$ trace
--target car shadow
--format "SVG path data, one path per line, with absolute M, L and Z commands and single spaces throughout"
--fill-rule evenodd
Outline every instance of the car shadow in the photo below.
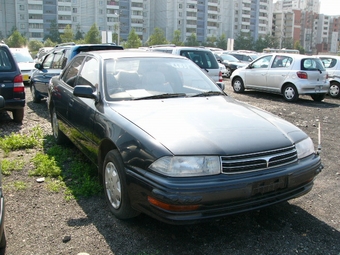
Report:
M 178 226 L 165 224 L 143 214 L 131 220 L 123 221 L 118 220 L 108 211 L 103 196 L 77 201 L 87 215 L 86 218 L 68 219 L 68 225 L 77 228 L 90 224 L 95 225 L 99 232 L 103 235 L 113 254 L 184 254 L 188 255 L 195 254 L 298 254 L 323 254 L 322 251 L 327 251 L 327 254 L 339 254 L 340 243 L 335 241 L 340 239 L 340 233 L 336 230 L 297 206 L 286 202 L 260 210 L 233 215 L 215 221 L 191 225 Z

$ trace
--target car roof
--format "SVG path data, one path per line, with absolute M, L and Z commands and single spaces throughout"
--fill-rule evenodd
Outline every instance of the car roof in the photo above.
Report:
M 259 57 L 261 57 L 270 55 L 271 56 L 288 56 L 294 58 L 292 59 L 296 59 L 313 58 L 317 58 L 316 56 L 310 55 L 299 54 L 285 53 L 266 53 L 268 54 L 264 54 Z
M 105 50 L 101 51 L 95 51 L 83 52 L 78 55 L 88 55 L 90 54 L 99 56 L 103 59 L 119 58 L 132 57 L 137 57 L 135 58 L 144 57 L 148 57 L 167 58 L 172 58 L 176 59 L 180 58 L 182 59 L 186 59 L 188 58 L 178 55 L 165 53 L 163 52 L 152 51 L 136 50 L 118 50 L 120 51 L 114 50 Z

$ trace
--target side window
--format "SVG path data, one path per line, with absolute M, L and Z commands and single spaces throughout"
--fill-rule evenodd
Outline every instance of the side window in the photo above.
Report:
M 82 85 L 90 85 L 97 88 L 98 86 L 100 77 L 99 72 L 99 64 L 97 59 L 93 58 L 87 57 L 83 65 L 83 67 L 79 75 L 77 82 L 77 84 Z
M 316 58 L 306 58 L 301 60 L 301 70 L 312 70 L 325 71 L 324 66 L 321 61 L 320 59 Z
M 251 67 L 254 68 L 268 68 L 270 62 L 272 57 L 272 55 L 270 55 L 260 58 L 254 62 L 252 63 Z
M 290 66 L 293 60 L 291 57 L 285 56 L 276 56 L 272 64 L 272 68 L 290 67 L 288 66 Z
M 47 69 L 51 68 L 52 60 L 53 62 L 54 53 L 49 54 L 44 60 L 43 65 L 44 70 L 45 69 Z
M 15 69 L 11 67 L 14 67 L 14 65 L 12 65 L 12 62 L 9 57 L 9 52 L 8 52 L 5 50 L 0 49 L 0 71 L 7 71 Z
M 62 60 L 63 54 L 62 52 L 58 52 L 54 54 L 54 58 L 52 63 L 52 67 L 50 68 L 57 69 L 62 69 Z
M 75 86 L 76 78 L 77 80 L 77 75 L 81 67 L 83 61 L 85 57 L 83 56 L 79 56 L 81 57 L 75 57 L 72 62 L 65 71 L 64 71 L 62 76 L 61 79 L 70 86 L 73 87 Z

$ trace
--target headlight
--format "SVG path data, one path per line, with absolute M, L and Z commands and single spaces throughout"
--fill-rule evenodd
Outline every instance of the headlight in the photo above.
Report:
M 221 171 L 221 167 L 220 160 L 218 156 L 177 156 L 171 157 L 167 156 L 159 159 L 150 165 L 150 169 L 151 169 L 157 172 L 168 176 L 177 177 L 202 176 L 219 174 Z
M 299 159 L 306 157 L 314 153 L 315 153 L 314 145 L 311 139 L 312 138 L 308 138 L 300 142 L 295 145 L 296 146 L 297 154 Z

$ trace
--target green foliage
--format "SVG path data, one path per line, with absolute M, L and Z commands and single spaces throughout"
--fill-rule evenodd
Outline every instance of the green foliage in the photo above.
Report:
M 177 46 L 182 46 L 183 44 L 183 42 L 181 40 L 181 31 L 179 30 L 175 30 L 174 32 L 173 41 L 172 39 L 171 43 L 176 45 Z
M 16 181 L 13 183 L 13 187 L 17 190 L 26 190 L 27 188 L 27 184 L 25 182 L 21 181 Z
M 7 45 L 10 47 L 16 48 L 20 48 L 26 46 L 26 42 L 27 42 L 26 38 L 22 36 L 18 30 L 15 30 L 6 41 Z
M 168 42 L 165 37 L 164 32 L 161 28 L 156 27 L 153 32 L 153 33 L 150 37 L 147 43 L 149 46 L 154 45 L 168 44 Z
M 61 169 L 58 165 L 54 157 L 53 156 L 51 157 L 47 155 L 40 153 L 39 153 L 35 155 L 35 157 L 30 161 L 34 163 L 35 169 L 30 171 L 29 170 L 29 175 L 32 176 L 55 177 L 59 177 L 61 173 Z
M 64 30 L 64 33 L 60 35 L 61 39 L 62 42 L 65 43 L 74 41 L 74 38 L 73 31 L 70 25 L 67 25 Z
M 37 40 L 31 40 L 30 42 L 29 40 L 28 47 L 29 51 L 32 52 L 38 52 L 40 48 L 44 47 L 44 44 L 41 42 Z
M 187 39 L 185 43 L 186 46 L 198 46 L 200 45 L 198 41 L 197 40 L 196 34 L 194 33 L 192 33 Z
M 21 134 L 11 133 L 11 135 L 0 138 L 0 148 L 4 150 L 5 153 L 8 153 L 10 151 L 17 150 L 34 148 L 36 146 L 40 146 L 42 145 L 42 141 L 43 135 L 41 128 L 37 127 L 35 127 L 30 134 L 31 135 L 23 135 Z
M 246 32 L 242 32 L 235 38 L 234 43 L 234 49 L 237 50 L 255 50 L 254 44 L 254 40 L 250 32 L 244 33 Z
M 84 39 L 83 34 L 82 30 L 81 32 L 81 28 L 80 24 L 77 24 L 76 31 L 76 33 L 74 37 L 76 41 L 81 40 L 83 40 Z
M 4 175 L 10 175 L 12 171 L 18 171 L 22 170 L 25 164 L 24 160 L 23 160 L 20 158 L 16 160 L 11 160 L 3 159 L 1 162 L 1 173 Z
M 124 47 L 127 48 L 137 48 L 141 46 L 142 44 L 142 43 L 140 39 L 137 34 L 136 35 L 135 29 L 131 29 L 130 33 L 129 33 L 127 42 L 126 42 Z
M 224 33 L 217 39 L 216 46 L 217 48 L 226 49 L 227 49 L 228 44 L 227 39 L 225 34 Z
M 268 48 L 276 48 L 276 43 L 277 45 L 276 38 L 272 36 L 269 34 L 266 35 L 262 37 L 259 37 L 257 41 L 255 43 L 255 51 L 259 52 L 263 52 L 263 49 Z
M 58 44 L 56 43 L 58 42 L 53 42 L 50 38 L 47 38 L 44 43 L 44 47 L 53 47 Z
M 58 43 L 62 42 L 61 41 L 60 35 L 57 22 L 55 21 L 57 20 L 52 20 L 50 24 L 49 34 L 45 35 L 44 40 L 47 40 L 45 39 L 50 38 L 51 41 Z
M 93 24 L 90 29 L 85 36 L 85 42 L 90 44 L 94 44 L 101 43 L 101 39 L 100 32 L 97 27 L 96 24 Z
M 300 51 L 300 54 L 305 54 L 305 50 L 302 46 L 299 41 L 296 41 L 294 45 L 294 49 L 296 49 Z
M 207 37 L 207 39 L 205 43 L 203 43 L 204 46 L 209 47 L 216 47 L 216 43 L 217 39 L 215 36 L 210 36 L 212 37 Z

